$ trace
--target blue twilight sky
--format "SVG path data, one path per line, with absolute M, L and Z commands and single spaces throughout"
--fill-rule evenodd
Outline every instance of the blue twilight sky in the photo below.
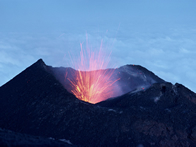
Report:
M 85 43 L 87 33 L 89 43 L 93 49 L 97 50 L 103 40 L 103 48 L 106 53 L 112 52 L 110 58 L 111 63 L 118 67 L 127 64 L 138 64 L 143 66 L 154 72 L 157 75 L 167 81 L 174 83 L 178 82 L 186 86 L 196 92 L 196 25 L 196 0 L 124 0 L 123 2 L 118 0 L 99 0 L 97 1 L 89 0 L 0 0 L 0 86 L 8 81 L 40 58 L 44 60 L 47 65 L 58 66 L 71 66 L 69 52 L 72 54 L 73 58 L 78 58 L 80 50 L 80 43 Z

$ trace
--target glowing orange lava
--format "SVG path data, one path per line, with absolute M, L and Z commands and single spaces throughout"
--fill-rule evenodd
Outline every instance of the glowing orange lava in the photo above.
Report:
M 80 63 L 77 63 L 79 67 L 78 72 L 77 70 L 76 76 L 74 80 L 68 79 L 70 81 L 72 88 L 71 92 L 79 99 L 88 102 L 92 103 L 96 103 L 107 99 L 113 96 L 113 93 L 115 89 L 114 83 L 120 79 L 118 79 L 112 80 L 112 76 L 114 72 L 115 69 L 106 69 L 109 61 L 109 56 L 105 57 L 102 52 L 102 42 L 100 48 L 98 52 L 93 52 L 88 46 L 87 44 L 86 49 L 86 51 L 83 50 L 82 45 L 83 44 L 80 44 L 81 48 L 80 55 L 81 60 Z

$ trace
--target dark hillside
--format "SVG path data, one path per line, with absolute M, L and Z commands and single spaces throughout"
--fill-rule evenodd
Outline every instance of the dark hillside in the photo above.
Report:
M 121 96 L 103 101 L 94 105 L 79 100 L 73 95 L 67 91 L 54 75 L 54 71 L 41 60 L 39 60 L 0 88 L 0 129 L 13 131 L 15 136 L 26 137 L 25 133 L 31 136 L 40 136 L 41 140 L 51 137 L 57 140 L 62 139 L 73 145 L 82 146 L 154 146 L 154 147 L 161 146 L 163 147 L 168 146 L 196 146 L 196 94 L 180 84 L 173 85 L 157 77 L 154 80 L 155 75 L 151 72 L 146 70 L 142 67 L 136 66 L 138 70 L 142 71 L 141 76 L 137 76 L 136 67 L 125 66 L 126 69 L 120 69 L 122 75 L 132 75 L 133 80 L 138 81 L 133 78 L 138 78 L 145 82 L 153 81 L 149 86 L 144 89 L 139 89 L 132 90 Z M 7 138 L 1 137 L 0 143 L 6 142 Z

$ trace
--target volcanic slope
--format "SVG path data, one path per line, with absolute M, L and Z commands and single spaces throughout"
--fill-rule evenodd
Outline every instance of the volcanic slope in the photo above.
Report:
M 3 147 L 12 147 L 10 146 L 19 147 L 31 147 L 35 146 L 44 147 L 74 147 L 72 144 L 71 146 L 69 141 L 64 139 L 56 140 L 53 138 L 47 138 L 36 136 L 29 135 L 25 134 L 17 133 L 9 130 L 1 129 L 0 127 L 0 146 Z
M 40 59 L 0 88 L 0 128 L 13 131 L 15 135 L 20 134 L 28 134 L 31 136 L 38 136 L 46 138 L 52 138 L 66 140 L 70 145 L 83 146 L 171 146 L 196 146 L 196 94 L 180 84 L 173 85 L 160 79 L 151 72 L 140 66 L 135 66 L 145 74 L 144 79 L 144 84 L 142 81 L 139 85 L 145 85 L 145 76 L 153 82 L 147 87 L 138 90 L 138 86 L 134 87 L 127 93 L 118 97 L 109 99 L 96 104 L 92 104 L 81 101 L 72 94 L 67 91 L 54 75 L 54 69 L 46 64 Z M 4 136 L 0 138 L 0 143 L 6 141 Z M 134 74 L 133 70 L 128 72 Z M 134 67 L 129 65 L 128 67 Z

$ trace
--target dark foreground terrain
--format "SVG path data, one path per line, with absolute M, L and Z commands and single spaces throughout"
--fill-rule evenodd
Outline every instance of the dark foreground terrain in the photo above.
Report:
M 140 66 L 127 65 L 117 69 L 120 71 L 121 82 L 125 83 L 122 87 L 123 95 L 118 97 L 109 99 L 96 104 L 92 104 L 81 101 L 65 89 L 67 85 L 61 79 L 66 69 L 61 69 L 61 73 L 58 68 L 53 68 L 47 65 L 41 60 L 38 61 L 11 80 L 0 88 L 0 146 L 125 146 L 146 147 L 151 146 L 158 147 L 172 146 L 185 147 L 189 146 L 193 147 L 196 146 L 196 94 L 180 84 L 173 85 L 161 79 L 146 69 Z M 141 75 L 136 77 L 136 70 Z M 134 85 L 130 83 L 133 81 Z

